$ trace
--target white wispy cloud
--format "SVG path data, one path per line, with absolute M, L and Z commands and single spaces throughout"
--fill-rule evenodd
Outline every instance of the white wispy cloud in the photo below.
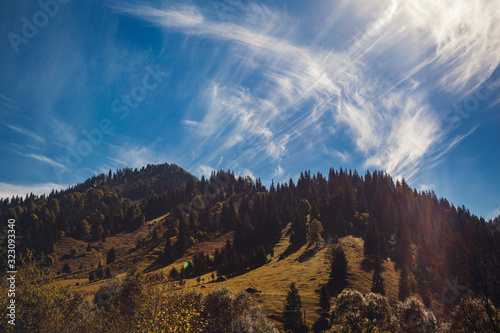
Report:
M 172 5 L 159 8 L 136 6 L 121 8 L 122 12 L 142 18 L 168 30 L 180 31 L 190 38 L 199 37 L 229 43 L 231 47 L 219 70 L 204 92 L 206 112 L 201 122 L 183 121 L 188 125 L 196 125 L 201 145 L 226 138 L 226 142 L 213 152 L 209 161 L 223 155 L 223 150 L 257 137 L 260 146 L 250 145 L 248 149 L 265 151 L 270 160 L 279 160 L 302 142 L 313 148 L 310 140 L 315 134 L 338 135 L 336 128 L 344 128 L 357 150 L 365 159 L 364 166 L 384 169 L 395 176 L 411 180 L 422 167 L 422 157 L 432 154 L 439 155 L 448 151 L 439 148 L 456 144 L 439 120 L 438 113 L 429 102 L 432 91 L 442 91 L 452 100 L 466 95 L 489 77 L 500 61 L 500 25 L 500 7 L 489 0 L 467 1 L 391 1 L 382 0 L 371 3 L 368 11 L 364 2 L 340 3 L 338 7 L 347 7 L 360 17 L 352 24 L 364 27 L 351 38 L 344 38 L 341 46 L 327 40 L 328 35 L 346 33 L 339 25 L 339 16 L 330 15 L 314 44 L 308 44 L 296 36 L 299 29 L 286 29 L 296 23 L 284 12 L 255 4 L 241 7 L 243 15 L 214 18 L 213 13 L 193 5 Z M 262 77 L 258 87 L 248 88 L 240 77 L 247 77 L 256 73 Z M 326 151 L 339 152 L 341 147 L 328 146 Z M 371 12 L 379 15 L 367 20 Z M 346 156 L 341 153 L 336 156 L 342 160 Z M 249 154 L 246 150 L 239 155 Z
M 440 146 L 433 150 L 433 154 L 429 154 L 431 158 L 430 157 L 429 164 L 425 167 L 432 168 L 440 164 L 444 159 L 447 153 L 455 147 L 463 140 L 476 131 L 478 127 L 476 126 L 469 131 L 465 134 L 457 136 L 445 143 L 444 145 Z
M 284 169 L 280 166 L 282 165 L 278 165 L 278 166 L 275 170 L 272 176 L 274 178 L 278 178 L 282 177 L 284 173 Z
M 1 104 L 7 107 L 15 110 L 19 110 L 19 108 L 10 104 L 2 102 L 0 104 Z
M 436 187 L 436 185 L 434 184 L 420 184 L 419 186 L 419 190 L 422 191 L 430 191 L 435 189 Z
M 46 156 L 32 153 L 24 153 L 17 151 L 13 151 L 16 153 L 22 156 L 28 157 L 49 165 L 55 168 L 58 168 L 59 170 L 68 171 L 68 170 L 67 166 L 53 159 Z
M 149 164 L 159 164 L 168 162 L 168 156 L 162 152 L 157 146 L 161 140 L 157 138 L 157 140 L 148 145 L 124 144 L 115 149 L 117 150 L 116 155 L 112 157 L 108 157 L 109 160 L 114 162 L 120 167 L 141 168 Z
M 7 127 L 30 138 L 40 142 L 42 143 L 46 143 L 46 140 L 41 137 L 34 132 L 27 129 L 21 127 L 8 124 L 5 124 Z
M 183 120 L 182 123 L 186 125 L 195 126 L 200 126 L 200 123 L 192 120 Z
M 245 168 L 238 172 L 238 175 L 244 177 L 248 176 L 249 177 L 253 179 L 254 180 L 256 180 L 256 178 L 254 174 L 249 169 Z
M 126 166 L 127 164 L 127 162 L 114 158 L 107 156 L 107 160 L 108 159 L 113 162 L 119 165 L 123 165 Z
M 78 133 L 75 129 L 73 124 L 69 124 L 51 114 L 47 114 L 47 126 L 51 129 L 51 133 L 57 134 L 52 138 L 53 143 L 57 145 L 63 146 L 68 146 L 74 147 L 78 140 Z
M 210 166 L 206 165 L 199 165 L 196 170 L 195 172 L 198 177 L 205 176 L 206 178 L 210 177 L 211 173 L 215 171 L 216 171 L 216 169 Z
M 11 98 L 4 95 L 0 94 L 0 98 L 12 103 L 13 102 L 15 102 L 14 99 Z
M 69 185 L 65 185 L 50 183 L 26 184 L 22 185 L 0 182 L 0 198 L 10 198 L 13 196 L 24 196 L 31 193 L 40 195 L 45 194 L 49 194 L 53 190 L 61 190 L 66 189 Z

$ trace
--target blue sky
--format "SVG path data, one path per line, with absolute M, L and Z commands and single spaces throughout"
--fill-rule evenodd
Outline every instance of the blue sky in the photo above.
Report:
M 1 2 L 0 7 L 0 115 L 0 196 L 31 192 L 42 193 L 51 188 L 62 188 L 111 169 L 166 162 L 178 164 L 199 177 L 215 169 L 232 169 L 238 174 L 259 177 L 266 183 L 284 181 L 306 169 L 326 173 L 330 167 L 357 169 L 362 175 L 367 170 L 382 169 L 397 179 L 404 178 L 418 190 L 429 190 L 488 219 L 500 214 L 499 132 L 500 118 L 500 4 L 495 1 L 385 1 L 186 1 L 92 1 L 45 0 Z

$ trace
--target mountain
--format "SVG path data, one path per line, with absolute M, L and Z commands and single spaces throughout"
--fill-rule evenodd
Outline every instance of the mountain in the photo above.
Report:
M 106 237 L 121 231 L 136 229 L 146 221 L 139 204 L 155 193 L 162 193 L 171 189 L 180 189 L 191 181 L 196 181 L 195 177 L 176 165 L 162 164 L 158 165 L 149 165 L 140 169 L 123 168 L 112 173 L 96 175 L 79 184 L 62 191 L 53 191 L 47 196 L 28 195 L 24 198 L 0 199 L 0 220 L 5 233 L 8 219 L 13 218 L 16 222 L 20 250 L 31 249 L 38 253 L 50 254 L 53 250 L 54 243 L 64 235 L 69 235 L 75 238 L 82 239 L 102 240 Z M 3 258 L 0 264 L 3 269 L 5 262 Z
M 424 305 L 440 315 L 439 320 L 450 320 L 455 307 L 468 297 L 475 297 L 486 306 L 485 326 L 498 324 L 495 310 L 500 304 L 500 233 L 498 224 L 473 215 L 464 207 L 457 207 L 430 191 L 418 191 L 380 171 L 367 172 L 361 177 L 356 171 L 331 169 L 327 177 L 307 171 L 302 173 L 296 183 L 292 179 L 282 184 L 271 184 L 269 190 L 257 179 L 237 177 L 230 171 L 213 172 L 209 178 L 198 179 L 177 166 L 164 164 L 134 170 L 128 169 L 97 176 L 64 191 L 51 193 L 48 197 L 29 196 L 25 199 L 4 200 L 0 202 L 2 219 L 16 218 L 21 251 L 32 250 L 39 259 L 44 253 L 53 259 L 42 261 L 56 272 L 56 277 L 80 284 L 74 289 L 88 295 L 95 293 L 112 276 L 121 277 L 133 266 L 151 281 L 175 281 L 182 286 L 187 279 L 192 288 L 196 282 L 211 290 L 220 284 L 238 288 L 253 284 L 265 291 L 257 297 L 269 318 L 280 322 L 282 306 L 289 283 L 296 282 L 304 297 L 303 305 L 309 316 L 304 322 L 309 325 L 322 318 L 315 295 L 325 285 L 332 296 L 340 295 L 348 288 L 385 294 L 393 305 L 413 294 L 419 295 Z M 338 263 L 344 260 L 345 269 Z

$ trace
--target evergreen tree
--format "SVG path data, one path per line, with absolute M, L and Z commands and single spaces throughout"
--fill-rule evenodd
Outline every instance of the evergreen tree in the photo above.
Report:
M 93 271 L 91 271 L 89 275 L 89 282 L 91 283 L 95 281 L 95 276 Z
M 377 293 L 382 295 L 384 296 L 385 295 L 385 291 L 384 280 L 381 275 L 382 270 L 382 266 L 380 262 L 380 260 L 378 256 L 376 256 L 375 259 L 374 268 L 374 272 L 372 278 L 372 286 L 371 290 L 373 293 Z
M 348 266 L 347 259 L 341 245 L 337 245 L 333 251 L 331 258 L 331 268 L 329 284 L 330 292 L 334 295 L 340 292 L 344 289 L 347 284 Z
M 111 274 L 110 268 L 109 265 L 106 269 L 105 276 L 106 279 L 110 279 L 112 277 Z
M 293 281 L 290 286 L 290 290 L 287 295 L 286 300 L 284 305 L 283 318 L 284 327 L 285 331 L 290 330 L 293 332 L 298 332 L 301 327 L 304 323 L 303 318 L 301 312 L 302 305 L 298 289 L 296 287 Z
M 188 248 L 190 244 L 191 231 L 190 230 L 187 224 L 183 219 L 180 220 L 179 229 L 179 233 L 177 237 L 177 241 L 175 245 L 176 253 L 177 257 L 183 254 Z
M 401 272 L 399 281 L 398 292 L 398 297 L 400 301 L 404 301 L 406 298 L 410 296 L 410 291 L 409 275 L 407 266 L 403 266 Z
M 116 258 L 116 254 L 114 248 L 113 246 L 109 251 L 108 250 L 106 264 L 108 265 L 114 262 Z
M 159 260 L 161 264 L 166 265 L 171 262 L 173 258 L 172 253 L 172 248 L 171 244 L 170 237 L 167 236 L 165 246 L 162 252 L 160 253 Z
M 411 244 L 408 225 L 404 220 L 398 225 L 400 226 L 396 229 L 395 250 L 395 260 L 396 264 L 400 267 L 407 266 L 411 265 Z
M 173 267 L 170 272 L 169 274 L 169 278 L 173 280 L 177 280 L 178 279 L 180 275 L 178 271 L 175 267 Z
M 61 271 L 64 273 L 71 274 L 72 271 L 70 266 L 69 263 L 65 263 L 63 266 Z
M 307 239 L 306 234 L 307 236 L 307 233 L 306 216 L 302 214 L 300 210 L 299 211 L 294 217 L 292 223 L 292 233 L 290 237 L 290 240 L 293 245 L 297 248 L 301 246 L 306 243 Z
M 364 238 L 364 254 L 365 258 L 374 259 L 372 258 L 379 257 L 383 259 L 388 257 L 389 251 L 388 253 L 387 243 L 382 233 L 378 229 L 375 220 L 372 218 L 370 218 L 367 226 Z
M 364 254 L 365 258 L 369 258 L 373 256 L 377 252 L 378 238 L 378 232 L 374 219 L 370 217 L 366 228 L 364 238 Z
M 339 238 L 342 237 L 346 236 L 347 232 L 346 231 L 346 223 L 343 216 L 342 211 L 339 209 L 336 221 L 336 234 Z
M 98 279 L 102 279 L 104 275 L 101 262 L 99 262 L 98 268 L 96 272 L 96 278 Z
M 324 313 L 328 313 L 330 309 L 331 305 L 330 300 L 330 296 L 327 285 L 323 284 L 320 291 L 320 295 L 319 304 L 323 312 Z

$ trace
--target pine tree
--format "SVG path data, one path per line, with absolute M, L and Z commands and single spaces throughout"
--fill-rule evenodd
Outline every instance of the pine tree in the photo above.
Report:
M 411 263 L 411 243 L 410 239 L 409 230 L 407 223 L 403 220 L 399 225 L 399 226 L 396 230 L 395 251 L 396 257 L 395 255 L 395 260 L 398 267 L 409 266 Z
M 372 218 L 370 218 L 367 226 L 364 238 L 364 254 L 365 258 L 373 259 L 378 256 L 383 259 L 387 258 L 388 254 L 389 254 L 385 238 L 382 233 L 378 229 L 375 220 Z
M 62 268 L 62 272 L 64 273 L 71 274 L 72 271 L 70 266 L 69 263 L 65 263 Z
M 320 295 L 319 304 L 323 312 L 324 313 L 328 313 L 330 309 L 331 305 L 330 300 L 330 295 L 328 291 L 328 288 L 326 284 L 323 284 L 320 291 Z
M 382 269 L 382 268 L 379 257 L 377 255 L 375 258 L 374 268 L 374 272 L 372 278 L 372 286 L 371 290 L 373 293 L 377 293 L 383 295 L 385 295 L 385 291 L 384 280 L 381 275 Z
M 186 251 L 190 244 L 191 231 L 190 230 L 186 222 L 185 222 L 184 219 L 180 220 L 179 228 L 179 232 L 177 237 L 177 241 L 175 245 L 176 253 L 176 255 L 180 256 L 181 255 Z
M 366 227 L 364 238 L 363 236 L 364 242 L 364 254 L 365 258 L 369 258 L 373 256 L 377 251 L 378 237 L 378 231 L 374 220 L 371 216 Z
M 113 246 L 109 251 L 108 250 L 106 264 L 108 265 L 114 262 L 116 258 L 116 254 L 114 248 Z
M 91 271 L 89 275 L 89 282 L 91 283 L 95 281 L 95 276 L 93 271 Z
M 98 279 L 102 279 L 103 277 L 104 276 L 101 262 L 99 262 L 98 268 L 96 272 L 96 278 Z
M 290 237 L 290 240 L 293 245 L 297 248 L 303 245 L 307 240 L 306 236 L 307 232 L 306 220 L 306 216 L 302 214 L 299 209 L 299 212 L 297 213 L 293 219 L 292 224 L 292 233 Z
M 178 270 L 174 267 L 173 267 L 170 272 L 169 274 L 169 278 L 173 280 L 177 280 L 178 279 L 180 274 L 179 274 Z
M 111 272 L 109 266 L 106 268 L 105 277 L 106 279 L 110 279 L 112 276 L 111 277 Z
M 341 210 L 339 209 L 336 221 L 336 235 L 339 237 L 344 237 L 346 234 L 346 224 Z
M 398 297 L 400 301 L 404 301 L 410 294 L 409 274 L 407 266 L 403 266 L 401 272 L 399 282 L 398 293 Z
M 172 253 L 172 248 L 171 244 L 170 237 L 167 236 L 166 242 L 165 246 L 163 250 L 160 254 L 159 258 L 159 262 L 163 264 L 164 265 L 168 265 L 166 264 L 170 263 L 173 258 Z
M 290 330 L 293 332 L 297 332 L 304 323 L 303 318 L 301 312 L 302 305 L 299 293 L 293 281 L 290 286 L 290 290 L 287 295 L 286 300 L 284 305 L 283 318 L 284 327 L 285 331 Z
M 333 251 L 331 259 L 331 268 L 329 284 L 330 292 L 334 295 L 340 292 L 344 289 L 347 284 L 347 278 L 348 270 L 347 272 L 348 265 L 346 256 L 341 245 L 337 245 Z

